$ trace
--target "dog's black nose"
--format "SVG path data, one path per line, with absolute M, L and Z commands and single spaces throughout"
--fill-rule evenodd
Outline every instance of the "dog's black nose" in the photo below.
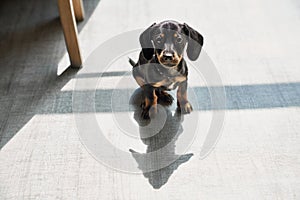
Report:
M 164 54 L 163 52 L 163 57 L 165 61 L 169 61 L 168 60 L 170 61 L 174 59 L 173 58 L 174 54 L 170 52 L 165 52 Z

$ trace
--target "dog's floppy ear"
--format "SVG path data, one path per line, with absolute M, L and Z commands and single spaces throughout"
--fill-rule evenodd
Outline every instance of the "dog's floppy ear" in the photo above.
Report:
M 188 58 L 192 61 L 194 61 L 199 57 L 203 44 L 203 36 L 198 32 L 185 23 L 183 25 L 183 30 L 187 37 L 188 43 L 187 50 L 187 54 Z
M 151 34 L 153 30 L 153 26 L 157 24 L 155 23 L 153 23 L 150 27 L 145 30 L 140 36 L 139 40 L 141 45 L 143 54 L 146 59 L 149 60 L 153 57 L 154 52 L 154 48 L 153 45 L 151 41 Z

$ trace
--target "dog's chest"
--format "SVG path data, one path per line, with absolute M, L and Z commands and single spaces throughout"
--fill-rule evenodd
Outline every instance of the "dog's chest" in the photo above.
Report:
M 167 90 L 172 90 L 176 88 L 180 82 L 186 80 L 186 77 L 180 74 L 177 70 L 171 69 L 165 69 L 161 67 L 153 66 L 152 66 L 147 69 L 147 70 L 145 78 L 147 83 L 149 83 L 155 87 L 162 87 Z

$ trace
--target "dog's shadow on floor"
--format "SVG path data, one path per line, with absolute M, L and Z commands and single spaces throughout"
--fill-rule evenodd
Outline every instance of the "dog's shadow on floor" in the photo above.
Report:
M 134 118 L 139 125 L 140 137 L 142 141 L 147 147 L 146 153 L 139 153 L 134 150 L 130 149 L 132 155 L 138 164 L 138 168 L 143 172 L 144 177 L 148 179 L 149 183 L 156 189 L 160 188 L 165 184 L 166 184 L 170 177 L 177 168 L 182 164 L 188 161 L 193 155 L 192 153 L 181 155 L 177 155 L 175 151 L 176 146 L 176 142 L 180 134 L 183 133 L 183 129 L 182 124 L 184 116 L 177 112 L 176 111 L 173 115 L 169 107 L 159 106 L 159 112 L 164 112 L 164 120 L 157 120 L 165 122 L 159 127 L 155 126 L 155 124 L 149 127 L 150 120 L 146 120 L 141 117 L 142 110 L 140 105 L 143 98 L 143 92 L 139 87 L 133 94 L 130 99 L 130 103 L 133 107 L 134 111 Z M 148 155 L 153 154 L 150 156 Z

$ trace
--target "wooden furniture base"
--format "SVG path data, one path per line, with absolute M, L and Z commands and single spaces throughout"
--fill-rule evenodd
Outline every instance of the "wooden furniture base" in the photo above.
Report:
M 78 40 L 78 32 L 76 24 L 76 20 L 81 22 L 84 18 L 84 11 L 83 7 L 82 0 L 58 0 L 58 5 L 60 16 L 60 18 L 62 26 L 66 44 L 67 49 L 72 67 L 82 67 L 82 59 L 80 51 L 80 48 Z

